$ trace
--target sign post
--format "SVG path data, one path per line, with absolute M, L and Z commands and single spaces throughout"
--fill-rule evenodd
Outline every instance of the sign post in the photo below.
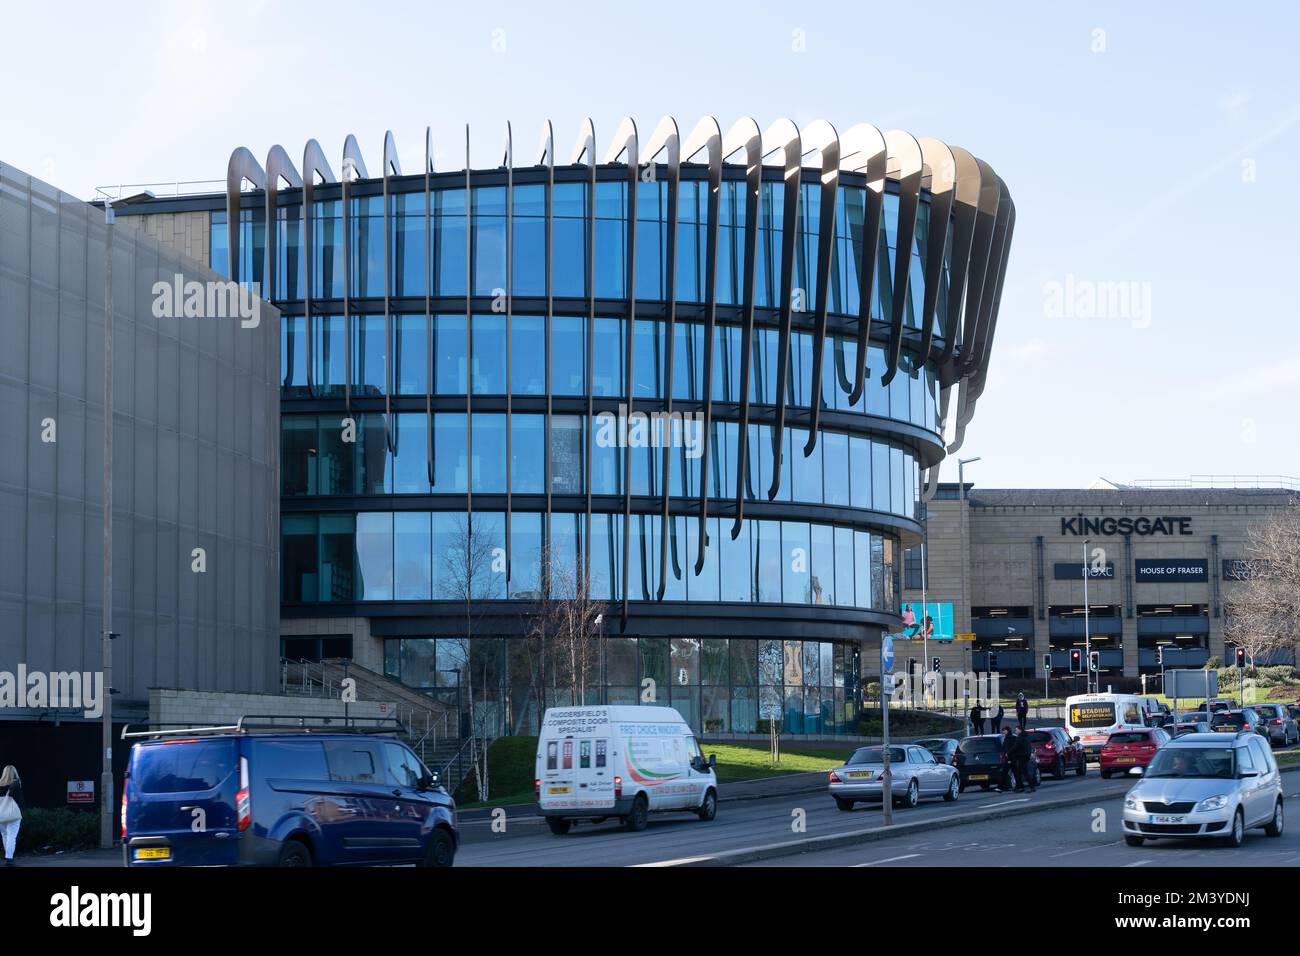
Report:
M 881 643 L 881 695 L 882 717 L 882 801 L 883 821 L 886 826 L 892 825 L 892 781 L 889 746 L 889 708 L 893 687 L 892 674 L 895 658 L 893 639 L 889 634 L 882 634 Z

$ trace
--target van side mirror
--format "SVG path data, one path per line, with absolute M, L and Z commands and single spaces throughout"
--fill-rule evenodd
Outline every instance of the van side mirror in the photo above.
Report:
M 708 760 L 708 767 L 713 770 L 716 766 L 716 754 L 710 754 Z

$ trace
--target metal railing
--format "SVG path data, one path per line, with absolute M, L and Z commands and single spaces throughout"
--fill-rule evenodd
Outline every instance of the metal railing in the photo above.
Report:
M 147 183 L 130 183 L 95 187 L 92 201 L 105 200 L 116 201 L 128 196 L 146 192 L 153 196 L 168 196 L 175 197 L 215 193 L 224 193 L 226 185 L 225 180 L 197 180 L 195 181 L 174 181 Z M 241 182 L 241 190 L 246 185 Z M 246 189 L 252 188 L 250 183 Z
M 1281 475 L 1192 475 L 1187 478 L 1177 479 L 1159 479 L 1147 478 L 1134 480 L 1131 486 L 1147 489 L 1212 489 L 1216 488 L 1229 489 L 1237 488 L 1246 489 L 1281 489 L 1295 491 L 1300 491 L 1300 478 Z

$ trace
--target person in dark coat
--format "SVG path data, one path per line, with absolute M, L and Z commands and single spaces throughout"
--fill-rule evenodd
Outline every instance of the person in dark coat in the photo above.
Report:
M 1036 791 L 1036 787 L 1029 783 L 1029 761 L 1034 759 L 1032 748 L 1026 733 L 1020 728 L 1011 736 L 1013 757 L 1012 763 L 1016 781 L 1016 792 L 1024 792 L 1027 786 L 1031 793 Z
M 1001 738 L 999 742 L 999 749 L 1002 756 L 999 781 L 995 789 L 999 792 L 1004 792 L 1011 788 L 1011 776 L 1013 772 L 1013 743 L 1010 728 L 1003 728 L 1001 732 Z
M 972 727 L 972 735 L 982 735 L 984 732 L 984 722 L 983 709 L 978 701 L 971 708 L 969 716 Z
M 19 813 L 18 819 L 0 822 L 0 842 L 2 840 L 6 866 L 12 866 L 21 822 L 21 814 L 25 807 L 21 780 L 15 767 L 11 765 L 5 767 L 0 775 L 0 798 L 11 797 L 17 806 Z
M 1023 692 L 1018 694 L 1015 706 L 1015 710 L 1019 728 L 1022 733 L 1026 728 L 1028 709 L 1028 702 Z
M 993 733 L 1000 733 L 1002 729 L 1002 721 L 1005 715 L 1005 710 L 999 700 L 996 711 L 991 718 L 991 729 Z

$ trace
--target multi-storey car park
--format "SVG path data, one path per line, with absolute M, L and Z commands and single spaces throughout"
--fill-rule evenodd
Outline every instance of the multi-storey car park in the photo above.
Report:
M 748 732 L 778 713 L 791 734 L 850 731 L 861 703 L 858 679 L 883 630 L 898 627 L 900 551 L 919 541 L 918 507 L 925 486 L 935 484 L 950 416 L 958 446 L 984 387 L 1015 214 L 1009 191 L 987 163 L 937 140 L 857 124 L 841 135 L 828 123 L 699 122 L 686 135 L 667 117 L 646 138 L 626 119 L 601 154 L 589 120 L 564 164 L 548 122 L 538 149 L 520 163 L 508 126 L 499 165 L 474 168 L 466 139 L 464 169 L 436 170 L 431 135 L 418 170 L 403 169 L 391 132 L 373 176 L 354 136 L 345 141 L 339 175 L 315 139 L 306 144 L 300 167 L 277 145 L 262 164 L 244 147 L 231 154 L 226 193 L 118 201 L 117 217 L 208 257 L 213 269 L 264 289 L 282 313 L 282 653 L 287 659 L 342 657 L 453 702 L 471 666 L 503 733 L 533 728 L 539 711 L 527 643 L 529 611 L 540 598 L 584 591 L 602 604 L 600 656 L 587 699 L 619 704 L 643 700 L 647 686 L 701 731 Z M 466 640 L 463 570 L 455 565 L 469 540 L 486 544 L 488 573 L 474 576 L 472 640 Z

